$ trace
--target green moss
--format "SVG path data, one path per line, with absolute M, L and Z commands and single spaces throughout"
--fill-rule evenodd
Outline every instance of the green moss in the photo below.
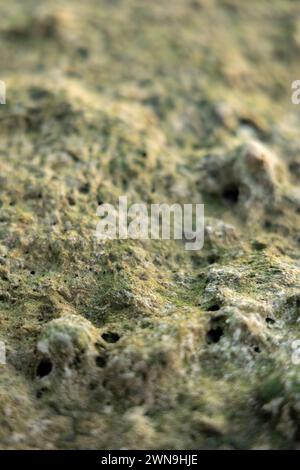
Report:
M 8 366 L 1 366 L 0 385 L 1 447 L 6 448 L 232 448 L 295 448 L 299 442 L 297 369 L 291 362 L 292 342 L 298 338 L 299 288 L 299 199 L 297 192 L 299 161 L 298 109 L 290 104 L 290 77 L 297 78 L 299 49 L 299 5 L 292 1 L 263 2 L 180 0 L 169 2 L 107 1 L 61 1 L 59 7 L 47 0 L 39 8 L 33 0 L 13 1 L 1 6 L 1 78 L 7 82 L 7 106 L 0 106 L 0 315 L 1 337 L 7 345 Z M 187 252 L 182 242 L 119 240 L 97 244 L 93 237 L 97 222 L 96 205 L 107 202 L 114 204 L 126 193 L 129 202 L 170 203 L 204 202 L 207 221 L 214 218 L 202 252 Z M 243 153 L 252 139 L 258 139 L 278 155 L 284 183 L 279 182 L 263 159 L 261 171 L 255 172 L 259 157 L 253 156 L 254 171 Z M 42 377 L 36 372 L 42 360 L 51 362 L 52 370 Z M 202 166 L 214 155 L 216 167 Z M 217 324 L 219 335 L 210 334 Z

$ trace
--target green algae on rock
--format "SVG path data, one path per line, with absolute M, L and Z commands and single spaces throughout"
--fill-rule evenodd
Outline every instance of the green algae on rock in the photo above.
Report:
M 1 339 L 7 347 L 7 365 L 0 365 L 0 447 L 4 449 L 105 449 L 113 448 L 184 449 L 299 448 L 299 367 L 292 359 L 294 341 L 299 340 L 300 286 L 300 151 L 299 128 L 300 107 L 291 105 L 290 84 L 299 76 L 299 3 L 284 0 L 243 2 L 238 0 L 183 0 L 140 2 L 133 0 L 44 1 L 38 8 L 33 0 L 14 1 L 1 5 L 1 78 L 7 84 L 7 104 L 0 107 L 0 311 Z M 205 247 L 199 252 L 186 251 L 181 241 L 112 240 L 98 244 L 94 238 L 97 205 L 106 202 L 115 204 L 124 193 L 130 203 L 205 203 Z

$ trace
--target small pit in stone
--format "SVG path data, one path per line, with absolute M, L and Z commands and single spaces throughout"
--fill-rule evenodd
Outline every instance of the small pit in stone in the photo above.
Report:
M 37 399 L 41 399 L 48 390 L 47 388 L 43 387 L 44 388 L 39 388 L 36 392 L 36 397 Z
M 207 260 L 209 264 L 213 264 L 217 263 L 220 259 L 220 255 L 216 254 L 210 254 L 207 258 Z
M 79 188 L 80 193 L 85 194 L 89 194 L 90 190 L 90 185 L 87 181 L 86 183 L 82 184 Z
M 206 339 L 208 344 L 217 343 L 218 343 L 222 336 L 224 332 L 222 327 L 220 326 L 215 326 L 217 327 L 213 327 L 207 332 Z
M 107 357 L 103 356 L 104 355 L 100 356 L 101 355 L 97 356 L 96 356 L 95 360 L 96 366 L 100 368 L 104 368 L 106 366 L 107 362 Z
M 38 365 L 37 367 L 36 374 L 37 377 L 42 378 L 50 374 L 52 370 L 53 367 L 51 361 L 47 359 L 42 359 Z
M 103 340 L 107 342 L 108 343 L 117 343 L 115 342 L 119 341 L 120 337 L 117 333 L 108 331 L 108 332 L 103 333 L 102 336 Z
M 233 184 L 232 185 L 226 186 L 223 191 L 222 193 L 222 197 L 225 202 L 231 205 L 236 205 L 239 199 L 239 188 L 237 185 Z
M 210 306 L 209 306 L 207 310 L 208 311 L 217 311 L 221 309 L 219 308 L 221 308 L 219 304 L 214 304 Z

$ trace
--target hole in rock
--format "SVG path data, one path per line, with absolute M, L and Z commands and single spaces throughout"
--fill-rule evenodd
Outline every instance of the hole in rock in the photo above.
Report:
M 82 184 L 79 188 L 80 193 L 84 194 L 88 194 L 90 191 L 90 185 L 87 181 L 86 183 Z
M 104 356 L 98 356 L 95 358 L 95 362 L 97 366 L 97 367 L 102 368 L 104 368 L 106 366 L 107 362 L 107 358 Z
M 208 263 L 211 264 L 217 263 L 220 259 L 220 256 L 217 254 L 210 254 L 207 258 Z
M 220 308 L 220 305 L 216 304 L 212 304 L 214 305 L 209 306 L 208 311 L 216 311 L 220 310 L 221 306 Z
M 273 228 L 273 225 L 271 221 L 267 220 L 266 220 L 263 225 L 265 229 L 269 230 Z
M 37 377 L 41 378 L 45 376 L 49 375 L 52 370 L 53 367 L 51 361 L 47 359 L 42 359 L 38 365 L 36 372 Z
M 219 341 L 223 334 L 223 328 L 219 326 L 212 328 L 207 332 L 206 340 L 207 339 L 208 344 L 220 342 Z
M 109 343 L 113 343 L 117 342 L 120 338 L 120 337 L 117 333 L 111 332 L 105 332 L 107 333 L 103 333 L 102 336 L 103 340 Z
M 74 206 L 76 205 L 76 201 L 75 200 L 72 196 L 68 196 L 68 197 L 67 199 L 70 206 Z
M 238 186 L 234 185 L 230 185 L 230 186 L 225 187 L 222 194 L 224 201 L 230 204 L 235 204 L 238 202 L 239 196 L 239 190 Z
M 48 390 L 47 388 L 43 387 L 44 388 L 39 388 L 36 392 L 36 398 L 39 399 L 43 397 L 44 395 Z

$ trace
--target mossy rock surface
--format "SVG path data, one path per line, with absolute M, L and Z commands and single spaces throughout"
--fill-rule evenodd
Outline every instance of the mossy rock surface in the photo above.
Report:
M 0 107 L 0 340 L 6 344 L 7 365 L 0 365 L 0 447 L 4 449 L 208 449 L 299 448 L 300 374 L 295 346 L 300 338 L 300 119 L 300 106 L 291 105 L 291 82 L 299 78 L 300 28 L 300 5 L 295 1 L 181 0 L 163 1 L 113 0 L 9 1 L 1 4 L 1 78 L 7 84 L 7 104 Z M 112 240 L 98 244 L 94 237 L 99 203 L 117 204 L 119 196 L 126 195 L 129 203 L 205 203 L 205 244 L 202 251 L 186 251 L 183 241 L 137 240 Z

